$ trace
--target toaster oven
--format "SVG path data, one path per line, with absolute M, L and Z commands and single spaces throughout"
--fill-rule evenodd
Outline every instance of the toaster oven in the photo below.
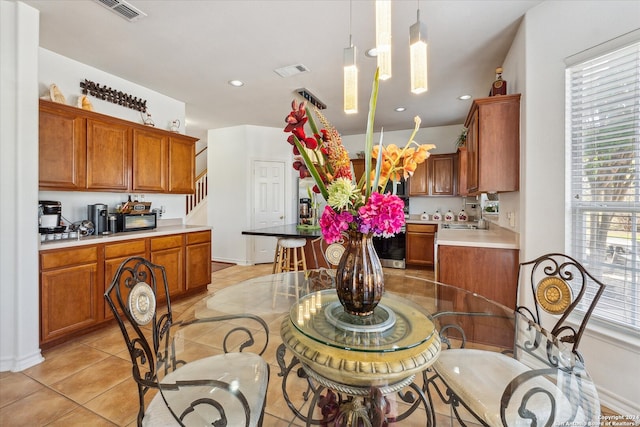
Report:
M 124 232 L 146 230 L 151 230 L 157 228 L 157 216 L 155 212 L 151 213 L 121 213 L 117 214 L 117 228 L 118 232 Z

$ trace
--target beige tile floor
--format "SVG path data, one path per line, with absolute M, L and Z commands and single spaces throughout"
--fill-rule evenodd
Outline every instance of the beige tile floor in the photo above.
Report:
M 135 426 L 138 407 L 136 386 L 131 377 L 131 363 L 119 329 L 113 325 L 44 351 L 45 362 L 21 372 L 0 372 L 0 426 Z M 241 281 L 271 273 L 272 265 L 233 266 L 212 272 L 212 283 L 207 291 L 187 299 L 176 301 L 172 305 L 176 316 L 207 294 Z M 281 388 L 281 379 L 277 374 L 279 370 L 274 357 L 265 356 L 268 360 L 273 361 L 264 423 L 265 427 L 300 426 L 305 425 L 296 420 L 284 401 Z M 433 278 L 433 270 L 387 270 L 393 274 L 403 274 Z M 437 406 L 438 425 L 451 425 L 448 408 Z M 398 424 L 404 426 L 425 425 L 425 421 L 416 417 L 412 422 L 404 421 Z M 274 352 L 280 338 L 277 332 L 270 338 L 274 346 L 267 351 Z

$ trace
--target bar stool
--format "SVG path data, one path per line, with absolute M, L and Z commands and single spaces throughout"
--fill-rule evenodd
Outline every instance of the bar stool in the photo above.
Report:
M 302 271 L 307 269 L 304 248 L 306 245 L 306 238 L 279 238 L 277 242 L 276 251 L 274 260 L 273 273 L 277 273 L 291 271 Z
M 306 244 L 306 238 L 279 238 L 277 243 L 274 261 L 273 273 L 277 273 L 293 271 L 294 272 L 307 270 L 304 248 Z M 293 303 L 299 296 L 299 286 L 297 274 L 280 284 L 274 283 L 273 296 L 272 304 L 275 308 L 277 296 L 280 295 L 288 298 L 293 296 Z

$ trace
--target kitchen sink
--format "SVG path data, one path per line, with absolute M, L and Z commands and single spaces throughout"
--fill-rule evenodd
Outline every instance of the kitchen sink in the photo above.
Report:
M 475 230 L 479 227 L 475 224 L 469 223 L 443 223 L 442 226 L 443 229 L 447 229 L 466 230 Z

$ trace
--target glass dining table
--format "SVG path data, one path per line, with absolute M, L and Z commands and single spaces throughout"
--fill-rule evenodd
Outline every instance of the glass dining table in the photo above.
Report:
M 510 355 L 530 372 L 545 372 L 547 376 L 562 363 L 563 383 L 574 375 L 586 392 L 573 389 L 562 398 L 562 405 L 574 405 L 596 423 L 599 415 L 599 402 L 583 362 L 561 343 L 511 309 L 470 292 L 423 278 L 396 274 L 385 270 L 385 292 L 373 315 L 363 319 L 345 313 L 336 295 L 334 270 L 320 269 L 267 275 L 243 281 L 210 293 L 189 306 L 176 305 L 170 343 L 176 348 L 176 359 L 186 362 L 212 354 L 233 351 L 249 351 L 261 354 L 271 367 L 269 390 L 265 411 L 294 425 L 384 426 L 395 423 L 402 426 L 429 426 L 452 422 L 446 387 L 433 367 L 441 353 L 457 348 L 476 349 Z M 493 402 L 496 406 L 527 405 L 521 393 L 504 392 L 502 402 Z M 555 425 L 571 425 L 572 419 L 562 419 L 566 411 L 559 408 L 560 404 L 553 399 L 549 406 Z M 173 413 L 183 413 L 182 402 L 164 389 L 161 380 L 160 391 Z M 508 420 L 504 425 L 530 425 L 516 420 Z M 468 425 L 483 425 L 478 421 L 469 417 Z M 211 420 L 203 419 L 203 423 L 211 426 Z M 480 400 L 486 396 L 471 396 Z

